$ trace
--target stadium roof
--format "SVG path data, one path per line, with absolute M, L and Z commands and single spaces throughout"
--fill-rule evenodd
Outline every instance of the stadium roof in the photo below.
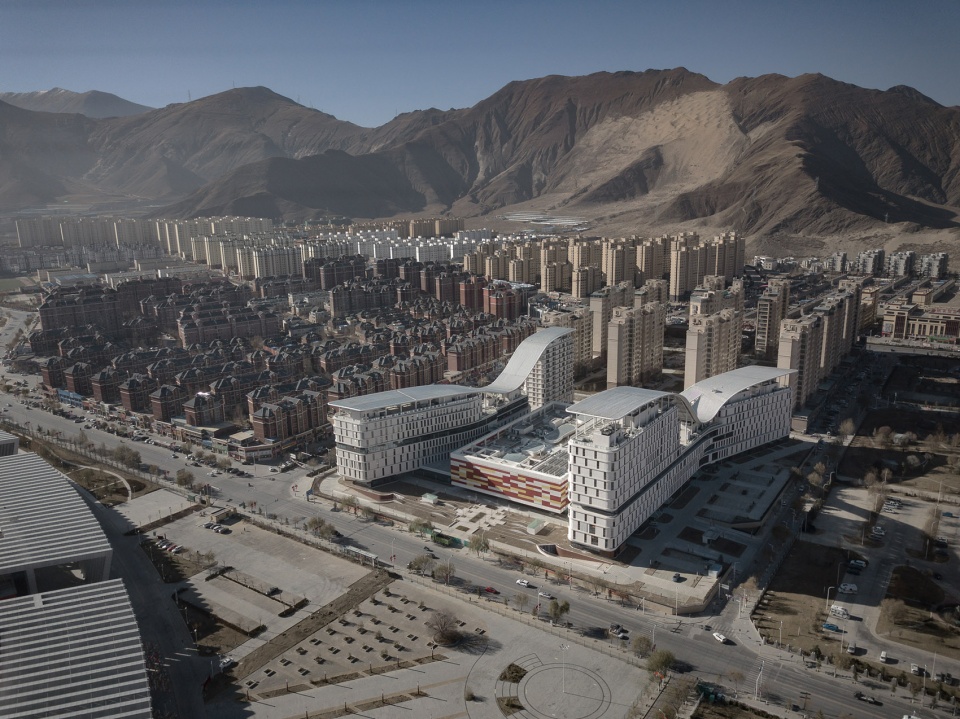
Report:
M 29 567 L 55 566 L 111 552 L 111 547 L 96 518 L 68 479 L 35 454 L 20 454 L 0 458 L 0 576 Z
M 149 686 L 141 641 L 134 613 L 122 581 L 118 579 L 0 601 L 0 715 L 6 719 L 96 717 L 103 719 L 148 719 L 152 716 Z
M 602 391 L 568 407 L 567 411 L 572 414 L 585 415 L 610 420 L 621 419 L 638 408 L 664 397 L 674 397 L 672 393 L 627 386 L 623 386 Z
M 570 328 L 556 327 L 550 327 L 541 330 L 528 337 L 520 343 L 503 371 L 491 384 L 483 388 L 484 392 L 508 394 L 520 388 L 550 344 L 555 340 L 574 331 Z
M 744 367 L 714 376 L 692 385 L 680 393 L 692 406 L 700 423 L 712 421 L 724 404 L 741 392 L 753 386 L 793 374 L 795 370 L 755 366 Z

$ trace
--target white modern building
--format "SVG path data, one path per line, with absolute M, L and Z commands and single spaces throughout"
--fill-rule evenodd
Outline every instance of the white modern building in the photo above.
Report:
M 332 421 L 336 443 L 337 467 L 342 476 L 367 485 L 446 459 L 452 451 L 527 412 L 530 406 L 538 407 L 554 401 L 573 401 L 573 347 L 572 330 L 560 327 L 546 328 L 529 337 L 519 345 L 504 370 L 492 384 L 482 388 L 447 385 L 430 385 L 390 391 L 331 402 L 329 406 L 337 411 Z
M 660 506 L 686 483 L 700 467 L 789 435 L 793 395 L 787 380 L 792 371 L 751 366 L 714 376 L 677 394 L 630 387 L 611 388 L 569 407 L 568 412 L 575 415 L 577 428 L 569 443 L 568 538 L 574 544 L 612 557 L 626 541 Z

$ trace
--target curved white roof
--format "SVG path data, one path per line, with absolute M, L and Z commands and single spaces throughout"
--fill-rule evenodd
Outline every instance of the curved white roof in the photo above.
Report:
M 550 344 L 555 340 L 574 331 L 570 328 L 556 327 L 550 327 L 539 331 L 524 340 L 520 343 L 503 371 L 493 382 L 482 389 L 486 392 L 491 393 L 509 394 L 520 388 Z
M 402 404 L 438 398 L 452 397 L 477 393 L 494 394 L 510 394 L 520 388 L 552 341 L 572 332 L 571 328 L 551 327 L 535 333 L 520 343 L 505 368 L 493 383 L 481 388 L 456 385 L 429 385 L 413 387 L 401 390 L 391 390 L 363 396 L 348 398 L 328 403 L 330 407 L 353 411 L 370 411 Z
M 712 421 L 724 405 L 741 392 L 753 386 L 793 374 L 795 370 L 756 366 L 747 366 L 708 378 L 691 386 L 679 394 L 694 408 L 696 418 L 703 423 Z

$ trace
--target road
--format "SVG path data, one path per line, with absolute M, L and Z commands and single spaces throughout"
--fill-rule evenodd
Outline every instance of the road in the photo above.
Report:
M 784 653 L 782 660 L 774 648 L 760 647 L 747 619 L 737 619 L 737 605 L 731 602 L 716 616 L 676 619 L 642 611 L 526 575 L 535 587 L 524 589 L 514 583 L 522 575 L 487 558 L 478 558 L 467 550 L 429 546 L 441 561 L 454 561 L 457 577 L 473 585 L 496 587 L 510 601 L 518 591 L 531 593 L 531 606 L 538 586 L 571 603 L 569 618 L 575 628 L 603 628 L 615 622 L 624 626 L 632 637 L 642 633 L 654 639 L 658 649 L 666 649 L 691 665 L 692 674 L 731 687 L 730 673 L 735 670 L 742 674 L 741 693 L 757 694 L 779 704 L 801 703 L 806 692 L 808 716 L 821 709 L 825 716 L 838 716 L 844 712 L 862 713 L 863 705 L 852 697 L 857 686 L 805 667 L 792 655 Z M 140 452 L 144 463 L 164 468 L 172 478 L 181 467 L 219 488 L 218 500 L 235 503 L 256 501 L 265 513 L 273 513 L 294 523 L 306 517 L 321 516 L 355 544 L 377 554 L 383 561 L 396 554 L 395 566 L 404 567 L 414 557 L 424 553 L 425 541 L 399 527 L 390 528 L 342 511 L 334 512 L 329 501 L 305 502 L 302 491 L 309 483 L 303 468 L 286 473 L 272 473 L 264 466 L 256 466 L 256 476 L 250 480 L 224 473 L 214 479 L 205 475 L 209 470 L 190 467 L 182 454 L 175 460 L 169 448 L 125 441 Z M 161 614 L 142 629 L 148 641 L 160 641 L 175 675 L 188 674 L 189 654 L 183 646 L 186 631 L 174 612 L 168 617 Z M 154 575 L 151 581 L 143 575 L 153 571 L 142 557 L 118 551 L 116 566 L 125 578 L 136 606 L 150 605 L 164 589 Z M 80 433 L 82 425 L 37 408 L 33 410 L 7 396 L 0 407 L 12 422 L 61 432 L 65 438 Z M 82 429 L 92 442 L 113 447 L 123 440 L 96 429 Z M 910 711 L 908 702 L 889 698 L 888 689 L 865 690 L 880 695 L 889 713 L 894 706 L 902 714 Z M 732 642 L 722 646 L 712 637 L 712 631 L 722 631 Z M 196 716 L 195 706 L 181 706 L 180 716 Z M 0 343 L 6 333 L 12 336 L 16 327 L 0 329 Z

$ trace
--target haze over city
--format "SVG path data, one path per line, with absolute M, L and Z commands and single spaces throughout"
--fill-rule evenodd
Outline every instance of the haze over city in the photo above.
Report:
M 820 73 L 870 89 L 909 85 L 944 105 L 960 104 L 960 51 L 953 35 L 960 19 L 960 5 L 947 1 L 908 3 L 890 1 L 830 3 L 706 2 L 665 3 L 491 2 L 480 3 L 408 2 L 238 2 L 228 1 L 148 3 L 106 0 L 78 3 L 51 0 L 35 2 L 5 2 L 0 8 L 4 39 L 0 51 L 4 70 L 1 92 L 25 92 L 59 87 L 75 91 L 101 90 L 147 106 L 160 107 L 236 87 L 262 85 L 301 103 L 363 126 L 378 126 L 400 113 L 421 109 L 471 106 L 509 82 L 553 74 L 580 75 L 592 72 L 684 67 L 722 83 L 743 75 Z

